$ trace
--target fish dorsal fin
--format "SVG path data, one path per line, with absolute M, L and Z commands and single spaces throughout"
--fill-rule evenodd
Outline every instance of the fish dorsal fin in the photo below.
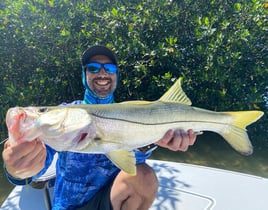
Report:
M 192 103 L 191 101 L 184 92 L 181 87 L 182 79 L 182 77 L 180 77 L 172 86 L 159 100 L 159 101 L 166 102 L 175 102 L 188 105 L 191 105 Z

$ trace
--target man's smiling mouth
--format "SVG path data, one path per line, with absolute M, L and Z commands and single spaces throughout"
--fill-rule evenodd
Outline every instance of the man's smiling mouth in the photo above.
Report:
M 104 86 L 109 84 L 110 82 L 106 80 L 97 80 L 96 83 L 97 85 Z
M 94 81 L 96 85 L 103 86 L 105 86 L 111 83 L 111 80 L 110 79 L 96 78 Z

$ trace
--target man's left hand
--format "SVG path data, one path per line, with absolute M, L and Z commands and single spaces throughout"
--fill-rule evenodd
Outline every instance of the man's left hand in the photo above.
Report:
M 162 136 L 164 137 L 155 143 L 155 144 L 165 148 L 167 148 L 173 151 L 187 151 L 189 147 L 190 146 L 194 144 L 196 140 L 196 135 L 192 129 L 191 129 L 187 131 L 181 130 L 168 130 L 164 136 Z

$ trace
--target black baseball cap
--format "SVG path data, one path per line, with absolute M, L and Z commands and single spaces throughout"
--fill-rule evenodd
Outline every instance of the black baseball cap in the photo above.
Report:
M 98 46 L 93 46 L 89 48 L 83 52 L 81 62 L 82 60 L 82 65 L 84 66 L 89 62 L 91 58 L 97 55 L 104 55 L 110 58 L 113 64 L 117 65 L 117 58 L 116 56 L 111 50 L 104 46 L 100 46 L 96 45 Z

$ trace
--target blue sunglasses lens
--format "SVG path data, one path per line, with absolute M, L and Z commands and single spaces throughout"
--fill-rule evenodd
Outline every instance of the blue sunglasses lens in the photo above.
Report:
M 87 66 L 87 70 L 92 73 L 99 73 L 102 67 L 103 67 L 106 72 L 110 74 L 115 74 L 117 71 L 117 66 L 114 64 L 104 64 L 93 62 L 86 65 Z

